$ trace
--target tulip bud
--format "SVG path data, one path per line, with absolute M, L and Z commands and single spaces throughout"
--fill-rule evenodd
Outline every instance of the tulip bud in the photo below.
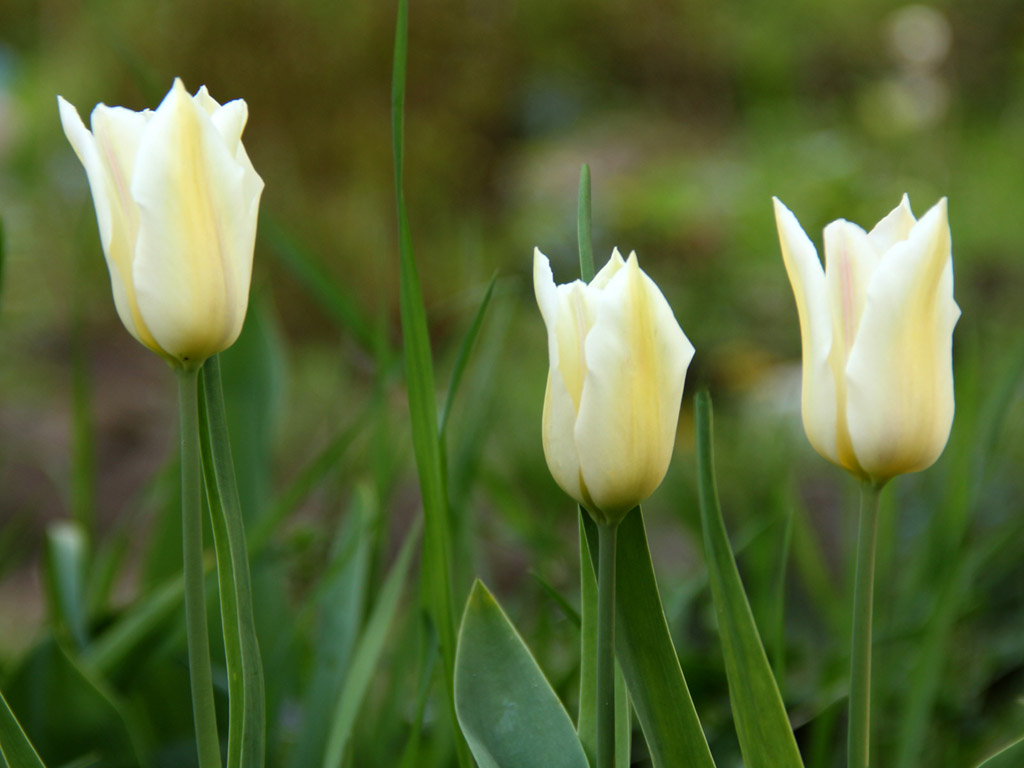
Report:
M 961 311 L 953 299 L 953 275 L 946 198 L 942 199 L 918 221 L 913 216 L 907 197 L 869 232 L 843 219 L 829 224 L 824 231 L 825 267 L 823 271 L 815 248 L 792 213 L 776 198 L 774 204 L 783 257 L 797 303 L 803 347 L 802 411 L 805 430 L 812 445 L 823 456 L 864 480 L 880 485 L 895 475 L 926 469 L 939 457 L 947 441 L 954 413 L 951 353 L 952 333 Z
M 156 110 L 139 112 L 98 104 L 91 114 L 91 133 L 70 103 L 57 97 L 64 131 L 87 173 L 117 312 L 130 334 L 177 367 L 194 368 L 235 341 L 241 329 L 247 308 L 259 199 L 263 186 L 240 141 L 247 117 L 247 104 L 239 99 L 220 106 L 203 87 L 193 97 L 189 95 L 179 78 Z
M 589 511 L 598 523 L 614 524 L 658 487 L 667 471 L 673 447 L 686 371 L 694 352 L 657 285 L 640 269 L 635 252 L 624 262 L 617 249 L 589 285 L 579 280 L 556 287 L 547 257 L 534 249 L 534 284 L 537 301 L 547 329 L 550 366 L 543 412 L 543 447 L 550 471 L 561 488 Z

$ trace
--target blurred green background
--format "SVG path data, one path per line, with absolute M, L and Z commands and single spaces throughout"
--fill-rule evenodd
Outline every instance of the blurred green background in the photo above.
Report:
M 592 165 L 595 253 L 635 249 L 695 346 L 670 476 L 645 506 L 662 593 L 688 682 L 719 766 L 739 765 L 699 538 L 690 394 L 705 384 L 716 398 L 719 475 L 725 512 L 747 588 L 808 766 L 841 765 L 855 485 L 811 450 L 799 421 L 799 329 L 775 233 L 770 196 L 781 197 L 819 245 L 822 226 L 840 216 L 869 228 L 908 192 L 917 215 L 948 195 L 960 320 L 953 338 L 958 412 L 948 451 L 932 470 L 895 481 L 885 495 L 876 608 L 876 742 L 880 766 L 964 766 L 1024 731 L 1024 389 L 1024 207 L 1024 8 L 1018 0 L 966 0 L 938 3 L 662 0 L 424 0 L 411 3 L 405 190 L 443 398 L 457 349 L 493 274 L 497 285 L 448 429 L 450 490 L 457 531 L 456 594 L 460 606 L 474 574 L 494 588 L 572 711 L 578 662 L 577 632 L 543 585 L 578 600 L 575 509 L 549 478 L 541 451 L 540 415 L 547 361 L 544 330 L 531 293 L 532 247 L 548 253 L 561 283 L 576 277 L 576 190 L 581 162 Z M 123 330 L 114 311 L 85 174 L 60 130 L 57 93 L 87 115 L 95 103 L 154 108 L 176 76 L 222 101 L 244 97 L 250 108 L 244 143 L 265 184 L 248 327 L 223 364 L 246 515 L 265 540 L 254 554 L 257 616 L 268 679 L 271 765 L 290 765 L 313 710 L 308 705 L 333 590 L 350 587 L 351 632 L 357 633 L 419 500 L 402 385 L 389 101 L 395 10 L 390 2 L 275 1 L 1 0 L 0 5 L 0 207 L 4 244 L 0 330 L 0 684 L 51 766 L 73 757 L 44 726 L 61 712 L 37 683 L 63 633 L 42 569 L 47 528 L 73 518 L 90 550 L 83 646 L 180 567 L 173 376 Z M 115 712 L 74 729 L 84 748 L 106 728 L 128 734 L 120 764 L 187 765 L 190 730 L 180 618 L 176 613 L 108 671 L 99 687 Z M 414 725 L 419 613 L 408 596 L 364 707 L 350 765 L 395 765 Z M 334 543 L 360 519 L 373 539 L 359 580 L 339 582 Z M 428 706 L 420 765 L 452 765 L 450 738 Z

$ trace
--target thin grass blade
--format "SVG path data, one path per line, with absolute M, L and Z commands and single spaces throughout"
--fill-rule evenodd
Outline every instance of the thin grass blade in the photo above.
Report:
M 711 399 L 707 392 L 699 392 L 696 399 L 696 422 L 699 494 L 705 547 L 709 576 L 723 650 L 735 725 L 745 764 L 750 768 L 802 768 L 802 763 L 790 723 L 754 621 L 730 545 L 719 505 L 713 462 Z
M 1024 763 L 1024 737 L 1023 737 L 981 762 L 976 768 L 1020 768 Z
M 438 634 L 448 701 L 448 710 L 456 737 L 459 762 L 463 768 L 471 768 L 471 761 L 459 734 L 454 706 L 455 622 L 453 607 L 451 547 L 452 537 L 441 443 L 439 437 L 434 374 L 426 314 L 413 249 L 404 195 L 404 110 L 408 40 L 408 1 L 399 0 L 396 24 L 392 89 L 392 127 L 395 189 L 399 242 L 400 278 L 400 310 L 412 437 L 424 512 L 424 536 L 422 569 L 424 602 Z
M 305 768 L 316 765 L 324 754 L 333 711 L 341 691 L 362 624 L 371 561 L 372 529 L 378 518 L 378 502 L 374 491 L 367 485 L 361 485 L 356 491 L 353 504 L 335 538 L 328 568 L 318 592 L 320 619 L 316 637 L 312 679 L 306 699 L 303 724 L 291 762 L 292 768 Z
M 461 341 L 453 368 L 450 382 L 445 402 L 441 412 L 439 430 L 443 440 L 454 400 L 470 357 L 472 350 L 480 331 L 486 312 L 492 297 L 497 275 L 493 275 L 490 281 L 469 328 Z
M 356 724 L 360 708 L 373 678 L 398 606 L 408 569 L 422 526 L 422 521 L 418 520 L 408 533 L 396 560 L 383 584 L 376 603 L 353 655 L 334 714 L 322 768 L 340 768 L 350 739 Z

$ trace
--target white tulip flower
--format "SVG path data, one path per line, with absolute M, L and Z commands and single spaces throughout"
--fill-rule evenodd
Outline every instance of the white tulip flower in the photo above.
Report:
M 635 252 L 624 262 L 617 249 L 589 285 L 579 280 L 556 287 L 547 257 L 534 249 L 534 284 L 537 301 L 547 329 L 550 366 L 543 411 L 543 446 L 549 468 L 560 487 L 583 506 L 602 524 L 613 524 L 654 491 L 664 478 L 672 454 L 686 372 L 694 351 L 658 286 L 640 269 Z
M 73 105 L 58 96 L 60 116 L 65 133 L 87 172 L 117 312 L 130 334 L 177 367 L 191 369 L 232 344 L 241 330 L 247 307 L 259 201 L 263 186 L 242 145 L 241 136 L 248 115 L 246 102 L 237 99 L 220 106 L 204 88 L 190 96 L 178 78 L 155 112 L 97 105 L 91 115 L 91 131 L 86 128 Z
M 953 330 L 961 311 L 954 300 L 950 234 L 945 197 L 916 221 L 906 195 L 898 206 L 869 232 L 843 219 L 831 223 L 824 230 L 825 268 L 821 265 L 815 248 L 792 213 L 777 199 L 773 200 L 782 253 L 797 304 L 803 347 L 802 411 L 805 430 L 812 445 L 824 457 L 866 481 L 879 485 L 896 475 L 922 470 L 935 462 L 947 442 L 955 410 L 951 354 Z

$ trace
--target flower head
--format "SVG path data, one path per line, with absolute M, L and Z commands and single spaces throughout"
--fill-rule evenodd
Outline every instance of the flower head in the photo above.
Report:
M 803 346 L 802 414 L 809 441 L 821 455 L 865 480 L 881 484 L 896 475 L 925 469 L 939 457 L 949 436 L 954 410 L 951 352 L 953 329 L 961 312 L 953 298 L 951 246 L 946 199 L 942 199 L 919 220 L 914 219 L 907 197 L 869 232 L 843 219 L 830 223 L 824 231 L 825 267 L 820 264 L 815 248 L 792 213 L 776 198 L 774 204 L 783 257 L 797 303 Z
M 551 473 L 564 491 L 584 506 L 601 523 L 615 522 L 654 491 L 665 476 L 673 448 L 686 371 L 694 351 L 657 285 L 640 269 L 635 252 L 625 262 L 617 250 L 589 285 L 581 281 L 555 286 L 548 258 L 534 249 L 534 285 L 538 304 L 547 329 L 550 366 L 543 411 L 543 447 Z
M 259 200 L 263 187 L 240 141 L 247 117 L 247 105 L 239 99 L 220 106 L 203 87 L 193 96 L 189 95 L 178 78 L 157 109 L 139 112 L 98 104 L 91 114 L 91 131 L 86 128 L 73 105 L 58 96 L 60 116 L 67 137 L 86 170 L 96 212 L 101 242 L 108 266 L 116 309 L 125 327 L 138 340 L 176 366 L 193 367 L 232 344 L 241 330 L 247 306 Z

